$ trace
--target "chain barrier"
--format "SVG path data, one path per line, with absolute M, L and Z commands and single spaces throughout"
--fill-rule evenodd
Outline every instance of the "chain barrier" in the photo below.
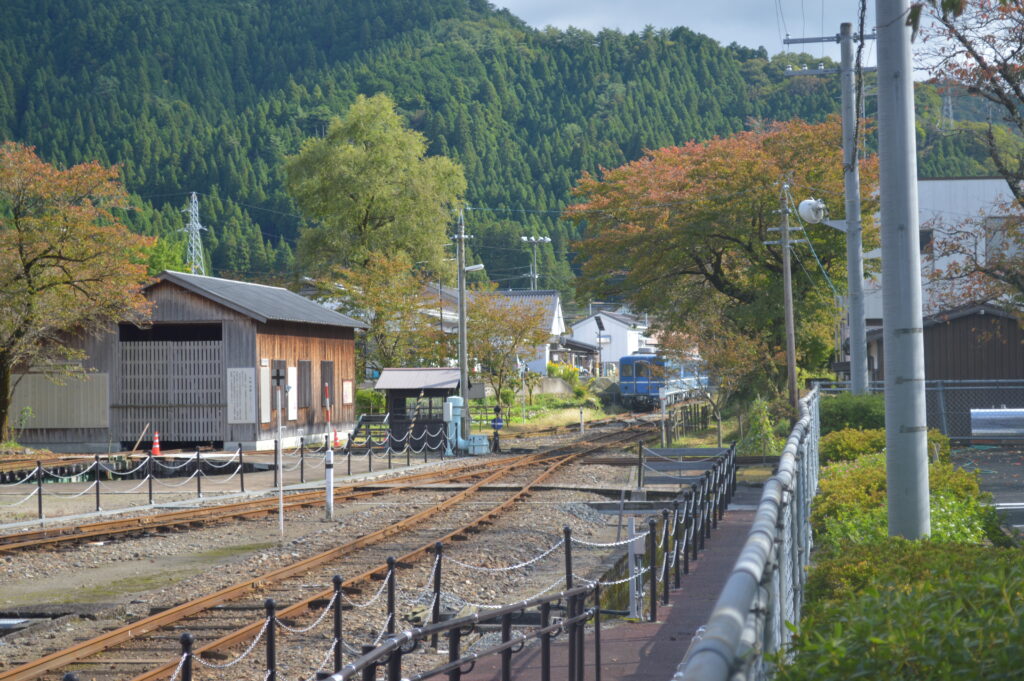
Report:
M 182 487 L 194 479 L 199 473 L 199 471 L 194 471 L 192 475 L 187 478 L 180 483 L 174 483 L 176 484 L 162 482 L 161 478 L 153 477 L 153 481 L 158 484 L 164 487 L 169 488 L 177 488 Z
M 387 633 L 387 630 L 392 620 L 393 615 L 389 613 L 386 618 L 382 629 L 376 638 L 373 642 L 372 645 L 376 647 Z
M 655 451 L 650 449 L 645 446 L 643 450 L 646 456 L 657 458 L 674 463 L 706 463 L 711 461 L 715 461 L 718 457 L 705 457 L 697 459 L 689 458 L 684 459 L 680 458 L 673 458 L 662 455 Z
M 150 476 L 147 475 L 146 477 L 140 480 L 138 484 L 134 487 L 130 489 L 117 492 L 113 493 L 122 494 L 129 494 L 135 492 L 143 486 L 149 482 Z
M 16 502 L 8 504 L 0 504 L 0 507 L 15 507 L 20 505 L 24 503 L 33 497 L 39 492 L 38 488 L 32 490 L 27 496 Z
M 320 671 L 324 669 L 333 654 L 337 639 L 333 639 L 320 663 L 314 671 L 312 675 L 306 678 L 304 681 L 316 681 Z
M 559 577 L 556 581 L 546 588 L 527 598 L 508 603 L 496 604 L 491 604 L 477 603 L 464 599 L 456 594 L 449 592 L 444 592 L 450 597 L 468 606 L 480 609 L 498 609 L 512 606 L 527 602 L 548 593 L 558 587 L 558 585 L 565 581 L 564 575 Z
M 450 556 L 446 556 L 446 561 L 451 562 L 468 569 L 487 572 L 504 572 L 519 569 L 533 565 L 549 555 L 556 550 L 564 545 L 564 537 L 548 549 L 528 560 L 514 565 L 503 567 L 490 567 L 474 565 L 462 562 Z
M 342 592 L 342 599 L 354 608 L 360 609 L 368 607 L 378 600 L 386 590 L 388 581 L 391 575 L 391 571 L 389 570 L 384 577 L 381 585 L 374 596 L 369 600 L 361 604 L 351 600 Z
M 264 619 L 264 624 L 257 636 L 252 640 L 247 648 L 240 655 L 230 662 L 223 664 L 217 664 L 204 661 L 201 656 L 194 656 L 194 659 L 201 665 L 208 668 L 221 670 L 231 668 L 250 655 L 263 637 L 271 621 L 269 617 Z
M 331 612 L 331 609 L 337 601 L 337 594 L 335 594 L 326 606 L 321 614 L 313 623 L 306 627 L 290 627 L 277 617 L 275 619 L 276 624 L 286 631 L 295 634 L 302 634 L 311 631 L 322 623 Z
M 648 530 L 625 539 L 615 542 L 602 543 L 598 542 L 590 542 L 578 539 L 574 535 L 571 539 L 574 544 L 578 544 L 586 547 L 597 548 L 611 548 L 625 545 L 629 543 L 637 540 L 646 538 L 649 535 L 650 531 Z
M 25 483 L 30 480 L 34 480 L 37 474 L 40 470 L 40 466 L 37 466 L 21 480 L 10 483 L 0 483 L 0 487 L 12 487 L 20 485 Z
M 169 681 L 177 681 L 178 678 L 183 668 L 185 663 L 189 656 L 187 653 L 181 655 L 179 662 Z
M 56 471 L 52 471 L 44 467 L 42 468 L 44 475 L 60 480 L 73 480 L 73 479 L 84 475 L 90 472 L 96 466 L 96 462 L 92 461 L 86 468 L 79 472 L 72 475 L 65 476 L 59 475 Z
M 234 478 L 240 474 L 241 470 L 241 466 L 236 466 L 235 470 L 227 477 L 225 479 L 221 480 L 215 478 L 203 473 L 203 478 L 211 480 L 208 484 L 216 485 L 220 485 L 225 484 L 229 482 Z
M 62 494 L 54 492 L 50 494 L 56 497 L 66 499 L 72 499 L 80 497 L 87 493 L 95 487 L 99 485 L 99 480 L 92 482 L 89 486 L 77 493 L 71 494 Z
M 191 456 L 178 465 L 170 464 L 166 464 L 155 457 L 152 458 L 153 463 L 159 466 L 165 470 L 180 470 L 193 462 L 196 457 L 195 456 Z
M 216 460 L 211 458 L 203 458 L 203 464 L 212 468 L 217 469 L 225 468 L 235 462 L 240 457 L 237 453 L 230 458 L 225 460 L 221 463 L 215 463 Z
M 637 567 L 633 569 L 633 574 L 620 580 L 616 580 L 612 582 L 604 582 L 600 580 L 589 580 L 585 577 L 581 577 L 576 573 L 572 572 L 572 579 L 579 580 L 590 587 L 597 585 L 604 587 L 615 587 L 621 584 L 625 584 L 631 580 L 643 577 L 646 573 L 650 571 L 650 566 L 645 567 Z
M 101 462 L 100 465 L 100 470 L 104 471 L 117 476 L 126 477 L 134 474 L 146 466 L 148 462 L 144 460 L 136 467 L 128 471 L 118 471 Z

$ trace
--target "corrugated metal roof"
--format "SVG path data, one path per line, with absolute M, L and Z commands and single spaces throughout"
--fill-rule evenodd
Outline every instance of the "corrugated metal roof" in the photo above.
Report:
M 381 373 L 374 387 L 378 390 L 399 389 L 417 390 L 426 389 L 456 389 L 459 384 L 459 368 L 384 368 Z
M 329 309 L 296 293 L 283 288 L 219 278 L 169 271 L 164 271 L 157 277 L 158 281 L 168 281 L 263 323 L 270 321 L 282 321 L 361 329 L 369 328 L 364 323 Z

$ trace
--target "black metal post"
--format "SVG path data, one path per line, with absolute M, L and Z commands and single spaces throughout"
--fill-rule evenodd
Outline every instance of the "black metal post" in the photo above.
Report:
M 392 470 L 392 449 L 389 442 L 387 448 L 387 456 L 388 470 Z
M 304 437 L 300 437 L 299 451 L 300 459 L 300 483 L 305 483 L 304 450 Z
M 147 458 L 146 470 L 147 472 L 148 494 L 148 504 L 151 505 L 154 503 L 154 491 L 153 487 L 154 481 L 154 459 L 152 453 L 148 453 Z
M 347 475 L 351 477 L 352 471 L 352 455 L 351 450 L 352 438 L 352 434 L 348 434 L 346 437 L 346 442 L 345 451 L 347 458 Z
M 601 651 L 601 587 L 599 582 L 594 587 L 595 608 L 594 625 L 594 651 L 595 681 L 601 681 L 601 670 L 602 666 Z
M 637 488 L 644 488 L 643 452 L 643 446 L 642 442 L 638 442 L 637 445 L 638 460 L 637 469 Z
M 376 664 L 371 664 L 362 670 L 362 681 L 376 681 Z M 361 653 L 365 655 L 373 651 L 375 646 L 369 645 L 363 645 L 361 648 Z
M 578 681 L 584 681 L 585 673 L 585 632 L 586 628 L 585 621 L 581 621 L 576 628 L 576 653 L 577 657 L 576 664 L 576 669 Z M 586 605 L 586 594 L 579 594 L 576 610 L 576 615 L 583 615 Z
M 201 484 L 203 475 L 202 470 L 202 463 L 200 450 L 197 448 L 195 452 L 195 466 L 197 486 L 197 497 L 202 499 L 202 486 Z
M 653 622 L 657 621 L 657 602 L 658 598 L 657 583 L 657 566 L 656 553 L 657 547 L 656 526 L 656 522 L 654 518 L 648 519 L 648 563 L 650 575 L 649 587 L 650 607 L 650 612 L 649 621 Z
M 395 568 L 396 562 L 394 557 L 388 557 L 386 562 L 388 567 L 387 582 L 387 608 L 388 618 L 386 630 L 387 634 L 394 634 L 396 626 L 396 603 L 395 605 L 396 589 Z
M 701 549 L 704 549 L 705 539 L 711 537 L 711 521 L 712 517 L 710 480 L 709 471 L 706 471 L 703 482 L 704 492 L 702 496 L 703 502 L 703 514 L 702 525 L 704 529 L 701 540 Z
M 238 446 L 239 466 L 240 488 L 240 492 L 245 493 L 245 472 L 244 457 L 242 447 L 242 445 L 239 441 Z
M 570 526 L 564 525 L 563 531 L 565 558 L 565 568 L 566 590 L 571 589 L 573 585 L 572 545 L 572 531 Z
M 681 585 L 680 551 L 681 529 L 679 506 L 679 500 L 673 500 L 673 553 L 675 569 L 674 570 L 674 586 L 677 590 Z
M 38 515 L 38 519 L 43 520 L 43 480 L 44 474 L 41 460 L 37 460 L 36 463 L 37 503 Z
M 367 437 L 367 458 L 368 472 L 373 472 L 373 441 L 371 437 Z
M 406 447 L 406 465 L 407 467 L 411 466 L 411 454 L 412 452 L 411 447 Z M 424 441 L 423 446 L 425 451 L 427 445 L 426 441 L 426 437 L 424 437 Z
M 266 651 L 266 656 L 267 672 L 266 681 L 276 681 L 277 674 L 276 665 L 276 608 L 274 599 L 270 598 L 265 600 L 266 617 L 268 621 L 266 634 L 267 638 Z
M 401 647 L 397 646 L 390 655 L 387 660 L 387 681 L 402 681 L 401 668 L 402 654 Z
M 563 534 L 565 557 L 565 570 L 566 590 L 572 589 L 573 583 L 572 544 L 572 531 L 570 526 L 566 525 L 563 528 Z M 576 661 L 576 626 L 574 622 L 569 626 L 568 637 L 568 679 L 575 681 Z M 566 617 L 570 619 L 575 615 L 576 598 L 569 598 L 567 604 Z
M 573 619 L 577 610 L 577 598 L 571 595 L 566 602 L 566 619 L 570 620 L 567 632 L 567 679 L 570 681 L 578 681 L 577 672 L 577 624 Z
M 663 508 L 662 513 L 663 530 L 662 528 L 662 567 L 661 571 L 662 575 L 662 603 L 667 606 L 669 602 L 669 594 L 670 582 L 668 568 L 670 554 L 669 547 L 669 511 Z
M 340 672 L 343 662 L 343 657 L 342 606 L 342 579 L 340 575 L 333 575 L 332 580 L 334 591 L 333 618 L 333 629 L 334 643 L 333 647 L 334 667 L 334 673 Z
M 192 681 L 193 675 L 193 651 L 194 638 L 192 634 L 185 632 L 180 637 L 181 650 L 184 657 L 181 673 L 182 681 Z
M 693 520 L 690 505 L 691 495 L 684 503 L 684 524 L 683 563 L 683 568 L 684 574 L 689 574 L 689 564 L 693 529 Z
M 443 553 L 443 546 L 441 542 L 437 542 L 434 547 L 435 559 L 435 566 L 433 578 L 433 602 L 431 616 L 431 624 L 437 624 L 440 620 L 442 567 Z M 438 643 L 438 634 L 436 633 L 431 636 L 431 646 L 436 650 Z
M 97 513 L 101 510 L 100 493 L 100 459 L 99 454 L 94 455 L 95 471 L 95 509 Z
M 544 633 L 541 637 L 541 681 L 551 681 L 551 666 L 550 661 L 551 641 L 551 637 L 550 633 Z M 543 630 L 550 625 L 550 616 L 551 606 L 550 601 L 544 601 L 541 605 L 541 619 L 540 625 Z
M 449 663 L 456 662 L 461 656 L 460 652 L 461 630 L 457 626 L 449 631 L 449 653 L 448 657 Z M 448 672 L 448 677 L 449 681 L 461 681 L 461 668 L 457 667 Z
M 501 651 L 501 681 L 511 681 L 511 664 L 512 652 L 509 647 Z M 501 619 L 501 639 L 502 643 L 508 643 L 511 639 L 511 633 L 512 625 L 510 613 L 505 613 Z
M 278 452 L 283 452 L 283 446 L 278 446 L 278 441 L 275 439 L 274 457 L 273 470 L 274 468 L 273 482 L 273 486 L 276 490 L 280 483 L 279 476 L 281 473 L 281 462 L 280 458 L 281 454 Z

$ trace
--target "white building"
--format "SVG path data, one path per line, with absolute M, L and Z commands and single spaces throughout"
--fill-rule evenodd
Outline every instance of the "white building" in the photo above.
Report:
M 599 348 L 602 375 L 618 375 L 618 362 L 621 357 L 635 353 L 643 349 L 657 350 L 656 340 L 648 336 L 648 325 L 646 319 L 626 313 L 618 312 L 601 312 L 590 316 L 573 325 L 572 330 L 572 338 L 588 343 L 596 343 Z

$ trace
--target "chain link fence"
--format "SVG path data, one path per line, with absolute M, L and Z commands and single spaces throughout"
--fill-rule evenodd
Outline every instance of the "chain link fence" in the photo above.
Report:
M 972 410 L 1003 409 L 1024 409 L 1024 380 L 991 380 L 940 380 L 926 381 L 926 403 L 928 428 L 938 429 L 953 440 L 965 440 L 986 436 L 972 431 Z M 824 382 L 818 384 L 822 394 L 834 394 L 850 391 L 850 382 Z M 869 390 L 876 393 L 884 393 L 884 381 L 870 383 Z M 1002 438 L 1024 439 L 1024 428 L 1018 433 Z

